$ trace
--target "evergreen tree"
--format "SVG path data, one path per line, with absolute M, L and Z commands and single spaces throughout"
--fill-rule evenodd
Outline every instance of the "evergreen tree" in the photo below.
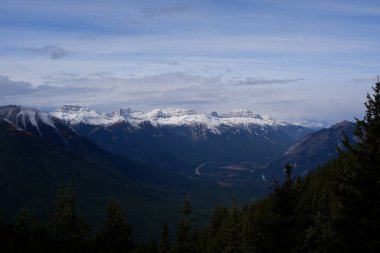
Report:
M 332 229 L 330 221 L 330 217 L 327 217 L 324 213 L 318 212 L 312 215 L 312 222 L 309 227 L 305 231 L 305 244 L 303 247 L 304 250 L 311 253 L 328 252 L 337 252 L 340 250 L 334 248 L 335 244 L 335 234 Z
M 96 239 L 96 243 L 101 252 L 113 253 L 126 252 L 124 253 L 132 252 L 135 247 L 132 237 L 132 228 L 127 222 L 124 212 L 120 206 L 115 200 L 111 200 L 108 205 L 106 221 L 102 229 L 98 235 Z
M 339 206 L 334 190 L 336 183 L 334 177 L 335 171 L 342 167 L 342 159 L 339 158 L 329 162 L 323 166 L 318 167 L 315 171 L 311 172 L 305 177 L 297 183 L 300 189 L 297 208 L 298 214 L 298 222 L 301 225 L 296 229 L 299 231 L 305 231 L 305 233 L 298 233 L 300 234 L 304 234 L 302 252 L 335 252 L 339 251 L 337 244 L 336 232 L 334 230 L 334 217 L 336 217 L 337 210 Z
M 245 242 L 248 252 L 253 252 L 264 253 L 273 251 L 273 238 L 274 240 L 273 229 L 274 228 L 273 221 L 272 198 L 266 197 L 268 198 L 263 199 L 251 204 L 247 217 L 247 221 L 245 229 Z
M 10 243 L 11 239 L 10 234 L 11 236 L 11 231 L 13 230 L 11 226 L 5 223 L 0 214 L 0 249 L 6 252 L 10 250 Z
M 183 210 L 183 217 L 179 223 L 177 231 L 176 238 L 174 245 L 174 252 L 181 253 L 190 253 L 195 251 L 195 236 L 194 223 L 192 215 L 192 211 L 190 206 L 190 202 L 187 198 L 184 203 Z
M 376 83 L 375 87 L 373 87 L 374 95 L 367 94 L 366 113 L 363 120 L 357 120 L 357 125 L 355 135 L 358 141 L 357 146 L 353 147 L 346 141 L 347 152 L 342 156 L 346 159 L 347 164 L 338 175 L 338 181 L 337 194 L 340 201 L 341 207 L 336 223 L 337 232 L 340 236 L 341 246 L 346 252 L 353 251 L 380 252 L 380 239 L 378 235 L 380 228 L 380 83 Z
M 8 234 L 9 240 L 8 244 L 9 246 L 9 252 L 37 252 L 41 253 L 46 252 L 50 252 L 49 245 L 49 236 L 45 225 L 40 223 L 24 208 L 22 208 L 16 217 L 14 222 L 12 226 L 9 226 Z M 4 252 L 8 252 L 5 249 Z
M 297 223 L 297 217 L 296 208 L 297 194 L 296 190 L 294 186 L 294 180 L 292 176 L 292 167 L 290 164 L 286 164 L 284 172 L 285 176 L 285 181 L 281 185 L 277 182 L 275 182 L 274 187 L 274 191 L 272 195 L 271 212 L 272 214 L 270 227 L 272 231 L 270 233 L 272 238 L 270 238 L 272 246 L 272 252 L 294 252 L 297 245 L 296 237 L 297 237 L 296 225 Z
M 230 216 L 229 215 L 228 234 L 228 242 L 227 247 L 222 251 L 225 253 L 237 253 L 242 252 L 242 242 L 243 242 L 241 230 L 241 223 L 239 210 L 236 201 L 235 197 L 233 200 L 233 204 Z
M 157 253 L 158 251 L 158 246 L 156 241 L 152 239 L 147 242 L 149 243 L 139 245 L 133 252 L 134 253 Z
M 50 221 L 49 227 L 52 239 L 52 250 L 56 252 L 83 252 L 87 251 L 88 244 L 88 232 L 89 228 L 82 217 L 77 214 L 75 206 L 75 198 L 73 192 L 68 188 L 63 188 L 61 187 L 57 194 L 55 206 L 51 216 Z
M 227 209 L 221 206 L 217 206 L 210 220 L 209 224 L 206 247 L 207 247 L 207 252 L 221 252 L 227 247 L 229 240 L 228 235 L 229 237 L 229 223 L 230 217 L 229 213 Z
M 242 252 L 255 252 L 255 241 L 257 240 L 256 235 L 257 227 L 258 229 L 257 222 L 257 215 L 255 211 L 257 204 L 252 204 L 242 209 L 243 210 L 245 215 L 242 218 L 242 248 L 243 248 Z
M 158 247 L 158 253 L 169 253 L 170 251 L 171 246 L 170 241 L 170 234 L 167 222 L 165 221 L 163 224 L 162 229 L 160 241 Z
M 15 222 L 13 227 L 12 240 L 12 248 L 13 252 L 30 252 L 32 248 L 32 235 L 35 221 L 34 220 L 29 212 L 24 208 L 22 208 L 18 215 L 16 217 Z

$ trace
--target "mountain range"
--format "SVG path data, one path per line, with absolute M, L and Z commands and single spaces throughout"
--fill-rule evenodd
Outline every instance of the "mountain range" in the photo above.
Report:
M 219 115 L 215 112 L 209 115 L 197 113 L 193 110 L 188 110 L 171 108 L 167 109 L 156 109 L 146 113 L 130 109 L 121 109 L 109 114 L 105 114 L 79 106 L 65 106 L 50 114 L 69 124 L 80 134 L 87 137 L 110 152 L 125 156 L 150 160 L 154 157 L 165 156 L 170 156 L 192 166 L 198 165 L 206 161 L 221 160 L 228 162 L 235 162 L 243 160 L 266 160 L 282 154 L 295 141 L 312 132 L 311 129 L 274 120 L 268 117 L 263 117 L 244 109 L 240 109 L 224 114 Z
M 3 215 L 9 219 L 23 207 L 26 207 L 38 216 L 46 219 L 58 189 L 62 185 L 70 185 L 77 195 L 80 211 L 93 223 L 100 221 L 110 198 L 117 198 L 126 210 L 133 224 L 141 230 L 136 231 L 146 236 L 147 232 L 158 233 L 160 222 L 164 220 L 174 219 L 179 212 L 183 200 L 188 196 L 198 200 L 193 205 L 201 210 L 210 210 L 202 214 L 205 218 L 217 203 L 226 203 L 230 201 L 231 192 L 217 185 L 194 180 L 172 174 L 150 165 L 137 162 L 126 157 L 116 156 L 101 148 L 85 137 L 81 136 L 70 126 L 58 119 L 34 109 L 15 106 L 5 106 L 0 108 L 0 208 Z M 152 215 L 149 208 L 153 208 L 157 211 Z
M 230 202 L 232 194 L 236 195 L 242 202 L 259 198 L 269 192 L 273 177 L 280 177 L 285 163 L 295 164 L 297 175 L 302 175 L 332 158 L 336 155 L 336 147 L 340 142 L 344 133 L 353 141 L 354 123 L 343 122 L 326 129 L 318 130 L 291 124 L 255 114 L 248 110 L 240 109 L 228 113 L 220 114 L 214 112 L 209 115 L 201 114 L 194 111 L 174 108 L 164 109 L 156 109 L 146 113 L 131 109 L 120 109 L 112 113 L 101 113 L 82 106 L 64 106 L 51 113 L 41 112 L 35 109 L 12 105 L 0 107 L 0 180 L 2 211 L 9 215 L 14 213 L 23 206 L 29 207 L 43 217 L 47 217 L 48 209 L 45 204 L 54 199 L 54 194 L 60 184 L 70 184 L 78 194 L 79 203 L 82 203 L 81 210 L 94 221 L 99 220 L 99 215 L 104 209 L 109 197 L 119 198 L 137 225 L 145 224 L 139 228 L 155 231 L 159 228 L 153 222 L 162 221 L 177 213 L 183 199 L 187 196 L 194 200 L 195 209 L 204 210 L 197 214 L 201 217 L 208 217 L 207 210 L 211 211 L 216 204 Z M 157 217 L 150 216 L 149 208 L 156 208 Z
M 266 174 L 277 178 L 281 176 L 281 171 L 277 168 L 283 168 L 287 164 L 292 164 L 294 167 L 294 174 L 298 176 L 303 176 L 317 167 L 337 157 L 337 149 L 340 148 L 344 150 L 343 141 L 346 136 L 351 144 L 355 144 L 356 140 L 354 134 L 356 124 L 348 121 L 344 121 L 333 125 L 329 128 L 320 130 L 304 137 L 291 146 L 289 148 L 281 157 L 268 165 Z

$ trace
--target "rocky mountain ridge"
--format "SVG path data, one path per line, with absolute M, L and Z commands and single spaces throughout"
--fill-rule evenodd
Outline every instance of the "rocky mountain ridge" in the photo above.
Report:
M 136 126 L 144 122 L 149 122 L 154 126 L 163 125 L 179 126 L 188 125 L 202 125 L 214 132 L 217 133 L 220 126 L 246 126 L 252 124 L 264 126 L 284 126 L 289 124 L 281 121 L 277 121 L 267 116 L 262 116 L 254 113 L 246 109 L 237 109 L 227 113 L 219 114 L 215 111 L 209 115 L 199 113 L 194 110 L 177 108 L 154 109 L 146 113 L 131 108 L 123 109 L 119 109 L 111 113 L 102 113 L 84 106 L 72 105 L 65 105 L 50 114 L 53 116 L 59 118 L 70 124 L 74 125 L 82 123 L 92 125 L 101 125 L 105 126 L 122 122 L 127 122 Z

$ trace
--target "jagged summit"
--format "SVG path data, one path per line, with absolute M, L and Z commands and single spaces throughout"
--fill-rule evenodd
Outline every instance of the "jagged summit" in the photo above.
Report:
M 246 109 L 237 109 L 227 113 L 223 114 L 220 116 L 218 117 L 225 118 L 231 118 L 233 117 L 240 118 L 242 117 L 247 118 L 264 119 L 260 116 L 262 115 L 252 113 L 252 112 Z
M 132 108 L 121 109 L 121 108 L 109 114 L 108 115 L 112 117 L 120 116 L 127 117 L 134 114 L 139 113 L 143 113 L 139 111 Z
M 56 110 L 59 111 L 66 112 L 75 111 L 90 111 L 88 107 L 83 106 L 79 105 L 64 105 L 60 108 Z
M 246 109 L 237 109 L 228 113 L 218 114 L 216 111 L 209 115 L 199 113 L 192 109 L 168 108 L 154 109 L 146 113 L 131 108 L 123 109 L 119 109 L 111 113 L 101 113 L 83 106 L 73 105 L 66 105 L 61 108 L 57 109 L 52 115 L 65 121 L 70 124 L 76 124 L 105 125 L 105 126 L 115 124 L 115 123 L 126 122 L 136 126 L 144 122 L 149 122 L 154 126 L 163 125 L 181 126 L 184 125 L 201 125 L 217 133 L 220 126 L 236 126 L 259 125 L 272 125 L 270 126 L 284 125 L 284 123 L 253 113 Z
M 72 127 L 66 124 L 59 119 L 55 117 L 48 113 L 41 112 L 33 108 L 26 107 L 13 105 L 6 106 L 0 106 L 0 120 L 15 126 L 17 130 L 21 131 L 25 131 L 37 136 L 39 136 L 45 139 L 48 139 L 56 144 L 63 145 L 68 147 L 70 141 L 80 139 L 80 137 Z
M 197 115 L 197 113 L 195 110 L 176 108 L 165 108 L 163 109 L 154 109 L 146 114 L 149 118 L 149 116 L 157 118 L 164 118 L 177 117 L 191 115 Z
M 28 130 L 33 127 L 39 131 L 39 124 L 42 123 L 50 126 L 55 127 L 52 119 L 50 115 L 46 113 L 39 112 L 38 110 L 32 108 L 19 106 L 15 105 L 9 105 L 0 107 L 0 119 L 8 122 L 15 125 L 24 130 Z
M 55 117 L 60 119 L 70 124 L 81 124 L 79 123 L 94 125 L 107 125 L 116 123 L 123 120 L 124 116 L 120 114 L 115 113 L 115 115 L 110 115 L 101 113 L 93 109 L 91 110 L 87 107 L 76 105 L 65 105 L 50 114 Z
M 291 119 L 287 119 L 285 122 L 293 125 L 302 126 L 310 128 L 315 130 L 319 130 L 324 128 L 328 128 L 332 126 L 332 125 L 337 122 L 329 121 L 321 121 L 306 119 L 295 118 Z

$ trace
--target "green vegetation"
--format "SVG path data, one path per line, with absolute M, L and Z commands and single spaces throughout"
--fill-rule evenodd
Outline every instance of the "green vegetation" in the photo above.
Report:
M 71 192 L 63 189 L 58 193 L 55 208 L 48 223 L 43 225 L 37 221 L 23 208 L 12 224 L 7 224 L 0 219 L 0 245 L 3 252 L 95 252 L 186 253 L 194 252 L 201 253 L 290 252 L 380 252 L 380 82 L 374 87 L 374 96 L 368 95 L 366 104 L 367 110 L 364 119 L 357 121 L 356 136 L 359 144 L 352 146 L 346 139 L 344 150 L 340 150 L 340 154 L 338 158 L 322 166 L 302 179 L 292 177 L 292 165 L 287 165 L 284 171 L 285 177 L 282 183 L 274 181 L 272 194 L 268 197 L 240 208 L 234 199 L 232 208 L 217 207 L 207 225 L 201 228 L 196 228 L 189 200 L 185 200 L 182 217 L 172 238 L 166 221 L 164 222 L 159 243 L 153 240 L 139 245 L 132 240 L 132 231 L 122 209 L 114 199 L 110 202 L 104 225 L 94 232 L 75 211 L 75 200 Z

